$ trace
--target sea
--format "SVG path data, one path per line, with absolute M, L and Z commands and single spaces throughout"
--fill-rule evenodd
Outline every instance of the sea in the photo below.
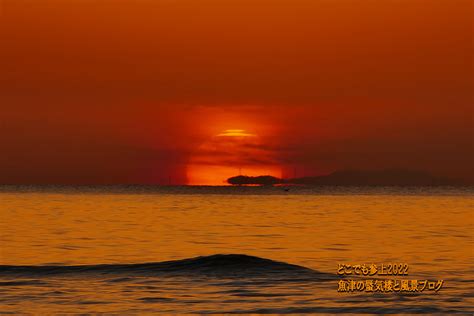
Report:
M 24 186 L 2 185 L 0 189 L 0 314 L 52 315 L 63 314 L 100 315 L 195 314 L 298 314 L 313 313 L 330 315 L 352 313 L 377 314 L 455 314 L 472 315 L 474 311 L 474 189 L 470 187 L 232 187 L 178 186 Z M 366 288 L 368 280 L 418 281 L 421 286 L 405 291 L 387 288 L 371 291 Z M 385 275 L 360 273 L 360 266 L 375 267 L 406 267 L 403 275 Z M 422 288 L 422 282 L 436 282 L 436 289 Z M 357 286 L 349 290 L 340 284 L 350 285 L 353 280 Z

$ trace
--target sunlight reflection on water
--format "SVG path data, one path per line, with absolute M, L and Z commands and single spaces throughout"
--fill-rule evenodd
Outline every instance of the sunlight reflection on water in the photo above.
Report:
M 8 312 L 106 312 L 127 313 L 168 312 L 248 312 L 263 313 L 306 312 L 331 313 L 348 312 L 391 313 L 412 312 L 441 313 L 472 312 L 474 291 L 472 192 L 468 190 L 426 191 L 389 190 L 346 192 L 302 192 L 295 189 L 287 195 L 273 189 L 264 194 L 256 188 L 241 194 L 219 194 L 219 189 L 174 192 L 166 191 L 133 193 L 88 190 L 68 192 L 63 190 L 35 191 L 17 193 L 7 190 L 0 194 L 0 265 L 83 265 L 158 262 L 216 254 L 240 253 L 299 265 L 327 273 L 336 273 L 338 263 L 380 263 L 405 262 L 410 265 L 409 278 L 445 279 L 446 285 L 438 294 L 337 294 L 337 281 L 296 280 L 292 282 L 275 281 L 271 277 L 235 279 L 202 275 L 171 277 L 104 274 L 98 275 L 45 275 L 17 276 L 0 273 L 0 310 Z

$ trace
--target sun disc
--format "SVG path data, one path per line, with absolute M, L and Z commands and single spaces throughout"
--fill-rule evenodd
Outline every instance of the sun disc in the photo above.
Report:
M 248 133 L 244 130 L 240 129 L 229 129 L 217 135 L 219 137 L 252 137 L 256 136 L 256 135 Z

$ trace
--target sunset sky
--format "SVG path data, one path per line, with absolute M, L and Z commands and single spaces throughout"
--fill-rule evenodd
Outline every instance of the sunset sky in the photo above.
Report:
M 228 177 L 240 174 L 257 175 L 261 173 L 285 177 L 319 175 L 342 169 L 402 168 L 428 171 L 436 175 L 474 180 L 473 105 L 473 7 L 470 0 L 96 0 L 0 0 L 0 183 L 25 184 L 53 183 L 68 184 L 140 183 L 153 184 L 218 184 Z

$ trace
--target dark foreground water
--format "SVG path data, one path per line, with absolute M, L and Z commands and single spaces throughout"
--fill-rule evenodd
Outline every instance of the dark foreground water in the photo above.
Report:
M 473 191 L 467 188 L 292 188 L 287 193 L 281 188 L 213 188 L 99 187 L 24 187 L 2 186 L 0 193 L 0 313 L 48 314 L 77 313 L 143 314 L 152 313 L 349 313 L 394 314 L 409 313 L 474 314 Z M 392 278 L 415 280 L 445 280 L 440 291 L 372 293 L 366 292 L 341 293 L 337 291 L 340 277 L 336 275 L 339 263 L 356 264 L 400 263 L 409 264 L 408 276 Z

